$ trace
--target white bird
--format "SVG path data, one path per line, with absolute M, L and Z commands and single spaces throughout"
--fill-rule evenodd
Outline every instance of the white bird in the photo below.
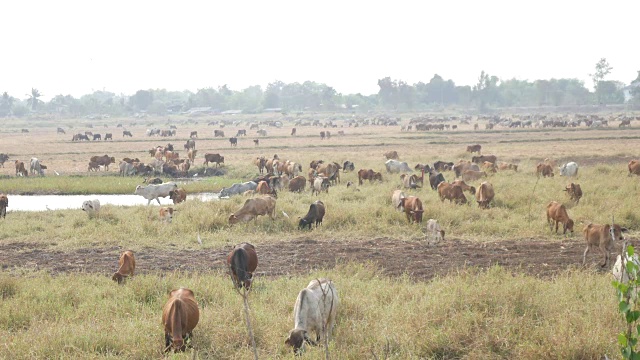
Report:
M 56 171 L 54 169 L 54 173 L 58 176 L 61 175 Z
M 197 234 L 197 240 L 200 245 L 202 245 L 202 241 L 200 237 L 199 232 Z
M 282 214 L 287 218 L 289 218 L 289 215 L 283 211 L 282 210 Z
M 49 205 L 45 205 L 46 210 L 51 211 L 51 209 L 47 206 Z
M 197 177 L 198 175 L 196 172 L 193 176 L 193 177 Z

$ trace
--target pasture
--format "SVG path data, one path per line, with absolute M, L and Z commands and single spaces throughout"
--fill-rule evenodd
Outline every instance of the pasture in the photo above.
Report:
M 628 177 L 627 162 L 640 158 L 640 126 L 619 129 L 615 121 L 605 128 L 502 128 L 473 130 L 474 121 L 449 131 L 400 131 L 400 126 L 347 126 L 340 114 L 334 122 L 338 127 L 297 126 L 297 136 L 290 135 L 294 123 L 278 114 L 199 118 L 195 121 L 172 116 L 176 137 L 146 137 L 147 127 L 170 128 L 166 119 L 47 120 L 7 123 L 0 129 L 0 152 L 10 156 L 0 172 L 0 192 L 9 194 L 9 213 L 0 222 L 1 306 L 0 331 L 10 358 L 104 357 L 153 358 L 162 357 L 161 309 L 168 291 L 183 285 L 192 289 L 201 307 L 201 323 L 195 328 L 193 347 L 182 357 L 251 359 L 240 303 L 226 274 L 225 256 L 235 244 L 246 241 L 256 245 L 259 262 L 250 304 L 260 358 L 292 357 L 283 342 L 293 323 L 291 314 L 297 292 L 313 278 L 326 276 L 334 279 L 342 301 L 331 347 L 332 357 L 346 359 L 377 358 L 594 358 L 617 356 L 616 334 L 622 329 L 609 272 L 598 269 L 599 253 L 591 253 L 582 268 L 584 241 L 581 231 L 585 224 L 610 222 L 612 217 L 631 230 L 627 235 L 635 244 L 640 226 L 640 213 L 633 200 L 640 190 L 638 177 Z M 219 153 L 225 157 L 225 176 L 171 178 L 189 193 L 212 192 L 259 175 L 252 162 L 258 155 L 300 162 L 305 179 L 311 160 L 354 161 L 356 172 L 340 173 L 341 182 L 320 195 L 311 195 L 308 181 L 304 193 L 278 192 L 275 221 L 263 216 L 254 221 L 229 226 L 228 217 L 248 199 L 240 194 L 220 201 L 189 201 L 176 205 L 172 224 L 159 223 L 158 206 L 104 206 L 94 219 L 79 210 L 11 212 L 11 194 L 131 194 L 143 177 L 118 177 L 118 161 L 125 157 L 151 161 L 148 149 L 172 143 L 182 158 L 190 132 L 197 130 L 195 170 L 202 166 L 204 153 Z M 502 171 L 470 184 L 477 188 L 482 180 L 492 183 L 496 194 L 490 209 L 482 210 L 467 192 L 467 206 L 442 201 L 426 180 L 423 188 L 403 192 L 420 198 L 424 206 L 423 224 L 408 224 L 404 214 L 391 207 L 391 193 L 402 185 L 399 175 L 385 172 L 383 152 L 395 149 L 413 170 L 415 164 L 472 158 L 464 149 L 471 144 L 482 144 L 482 153 L 496 155 L 499 161 L 518 164 L 518 171 Z M 563 203 L 576 224 L 574 235 L 551 234 L 545 216 L 546 205 L 553 200 Z M 121 251 L 131 249 L 137 256 L 136 276 L 121 287 L 109 280 Z M 561 177 L 556 166 L 553 178 L 536 178 L 535 166 L 547 157 L 561 164 L 573 160 L 580 166 L 577 178 Z M 317 198 L 328 208 L 323 225 L 310 231 L 298 230 L 298 221 Z M 35 156 L 48 167 L 45 177 L 15 177 L 14 160 L 28 161 Z M 424 227 L 429 218 L 437 219 L 447 234 L 443 243 L 428 243 Z M 106 154 L 117 159 L 109 171 L 87 172 L 89 157 Z M 358 185 L 357 170 L 370 169 L 382 172 L 383 182 Z M 70 141 L 73 133 L 113 133 L 114 141 Z M 585 195 L 576 206 L 563 190 L 571 182 L 579 183 Z M 262 126 L 268 136 L 258 136 L 249 123 L 282 120 L 284 127 Z M 303 358 L 323 358 L 321 348 L 308 348 Z M 238 137 L 238 147 L 231 147 L 228 138 L 245 128 L 248 135 Z M 225 127 L 206 125 L 210 120 L 229 120 Z M 120 123 L 135 136 L 122 138 Z M 333 136 L 322 141 L 318 132 L 330 130 Z M 213 129 L 225 131 L 225 138 L 213 138 Z M 445 180 L 454 181 L 454 173 L 446 170 Z M 57 126 L 65 127 L 66 134 L 56 134 Z M 412 115 L 402 115 L 404 126 Z

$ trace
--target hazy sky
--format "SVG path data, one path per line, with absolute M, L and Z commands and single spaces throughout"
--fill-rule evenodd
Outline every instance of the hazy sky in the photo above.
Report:
M 614 69 L 608 78 L 628 83 L 635 78 L 640 67 L 640 50 L 637 45 L 640 1 L 568 1 L 564 0 L 510 1 L 295 1 L 157 1 L 128 0 L 93 1 L 7 0 L 2 3 L 0 67 L 0 90 L 22 99 L 35 86 L 48 98 L 58 94 L 80 95 L 102 89 L 118 93 L 133 94 L 137 89 L 160 88 L 195 91 L 199 88 L 226 84 L 237 90 L 256 84 L 264 85 L 277 79 L 286 82 L 311 80 L 328 84 L 341 93 L 377 93 L 377 79 L 387 76 L 409 82 L 428 81 L 436 73 L 461 85 L 475 84 L 481 69 L 502 79 L 514 78 L 531 80 L 565 77 L 579 78 L 591 86 L 588 75 L 601 57 L 606 57 Z

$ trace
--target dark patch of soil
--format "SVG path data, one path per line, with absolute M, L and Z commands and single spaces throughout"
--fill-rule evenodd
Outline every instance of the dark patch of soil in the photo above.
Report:
M 338 263 L 355 262 L 369 262 L 379 265 L 387 275 L 396 276 L 406 273 L 412 278 L 424 280 L 446 275 L 467 267 L 486 268 L 497 265 L 519 272 L 539 277 L 548 278 L 572 268 L 580 268 L 585 247 L 582 239 L 549 240 L 545 239 L 522 239 L 480 243 L 453 239 L 433 245 L 415 241 L 403 241 L 381 238 L 361 242 L 352 241 L 315 240 L 303 238 L 291 241 L 257 245 L 259 259 L 258 276 L 277 276 L 303 274 L 319 269 L 331 269 Z M 0 266 L 4 269 L 20 268 L 46 270 L 54 274 L 73 272 L 82 272 L 112 274 L 117 269 L 117 260 L 123 249 L 117 247 L 101 248 L 84 248 L 66 252 L 47 250 L 36 244 L 13 243 L 0 246 Z M 226 269 L 226 257 L 231 247 L 217 249 L 195 250 L 178 250 L 143 249 L 136 252 L 136 273 L 155 273 L 171 271 L 218 271 Z M 587 262 L 589 268 L 600 268 L 596 263 L 602 261 L 602 255 L 597 251 L 588 255 Z M 634 239 L 631 244 L 638 246 L 640 242 Z

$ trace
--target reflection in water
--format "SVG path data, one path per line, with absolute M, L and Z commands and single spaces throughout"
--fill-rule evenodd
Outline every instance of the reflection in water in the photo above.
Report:
M 9 206 L 6 211 L 40 211 L 66 209 L 81 209 L 82 203 L 86 200 L 98 199 L 101 205 L 129 206 L 142 205 L 147 205 L 147 200 L 141 196 L 137 195 L 125 195 L 119 194 L 117 195 L 8 195 L 9 199 Z M 218 200 L 218 193 L 200 193 L 187 195 L 187 200 L 198 199 L 202 201 L 209 201 Z M 174 204 L 168 197 L 159 199 L 163 206 Z M 153 200 L 151 205 L 158 205 L 157 201 Z

